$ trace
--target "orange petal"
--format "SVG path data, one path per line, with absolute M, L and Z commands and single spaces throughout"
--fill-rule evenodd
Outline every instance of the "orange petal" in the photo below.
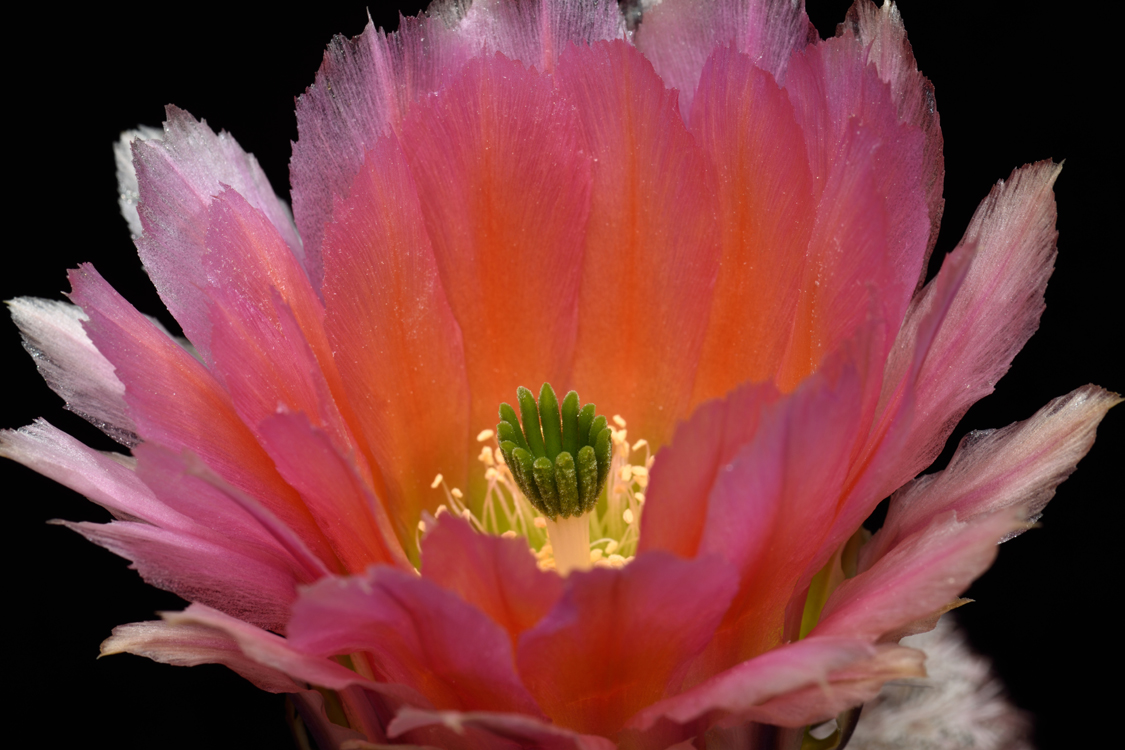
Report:
M 560 60 L 557 76 L 560 89 L 579 113 L 593 161 L 593 194 L 582 279 L 573 383 L 584 400 L 595 402 L 602 413 L 624 415 L 632 434 L 646 438 L 655 448 L 667 441 L 676 420 L 686 415 L 719 262 L 719 238 L 716 224 L 714 178 L 705 157 L 685 127 L 676 105 L 676 94 L 667 90 L 648 62 L 633 48 L 620 41 L 569 49 Z
M 511 400 L 520 384 L 537 389 L 545 380 L 564 390 L 570 379 L 585 228 L 590 206 L 590 166 L 572 107 L 556 95 L 551 79 L 499 55 L 471 60 L 440 94 L 417 104 L 402 126 L 401 142 L 418 188 L 422 214 L 432 243 L 439 276 L 463 336 L 466 369 L 472 397 L 470 421 L 471 434 L 496 425 L 498 403 Z
M 692 113 L 691 128 L 719 173 L 718 209 L 722 235 L 722 259 L 699 371 L 696 377 L 693 403 L 724 395 L 740 383 L 772 380 L 780 367 L 797 304 L 816 208 L 805 143 L 786 93 L 779 88 L 772 76 L 754 65 L 749 57 L 724 48 L 713 55 L 703 70 Z
M 375 143 L 353 185 L 350 197 L 336 207 L 334 223 L 325 228 L 324 243 L 326 330 L 347 396 L 359 428 L 387 487 L 380 495 L 405 547 L 413 547 L 415 526 L 423 509 L 434 510 L 442 495 L 429 487 L 435 475 L 443 472 L 454 486 L 465 486 L 467 468 L 469 396 L 460 331 L 446 300 L 422 217 L 415 186 L 395 137 L 388 135 Z

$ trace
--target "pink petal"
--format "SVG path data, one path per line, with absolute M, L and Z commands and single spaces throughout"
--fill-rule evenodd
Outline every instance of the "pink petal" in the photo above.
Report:
M 457 34 L 467 46 L 484 54 L 499 52 L 510 59 L 519 61 L 542 72 L 553 72 L 558 58 L 570 44 L 581 47 L 603 40 L 624 39 L 625 24 L 616 3 L 581 0 L 533 0 L 529 2 L 513 3 L 502 0 L 483 0 L 469 6 L 457 27 Z
M 829 548 L 837 549 L 871 513 L 879 502 L 906 480 L 899 473 L 900 452 L 913 427 L 911 420 L 913 399 L 912 378 L 920 369 L 926 353 L 935 339 L 945 315 L 951 307 L 972 263 L 976 247 L 961 247 L 949 255 L 936 277 L 928 288 L 932 293 L 925 310 L 910 314 L 919 316 L 913 323 L 914 333 L 910 344 L 914 349 L 914 360 L 905 359 L 897 349 L 892 354 L 891 361 L 900 360 L 895 370 L 888 369 L 882 383 L 873 375 L 867 378 L 866 398 L 872 396 L 874 387 L 882 386 L 875 415 L 865 441 L 853 461 L 847 496 L 842 500 L 833 530 L 826 541 Z M 903 346 L 901 331 L 895 347 Z
M 715 405 L 705 405 L 681 428 L 671 447 L 655 463 L 648 491 L 640 547 L 642 551 L 663 545 L 682 554 L 719 554 L 739 570 L 740 587 L 717 634 L 693 670 L 706 676 L 775 647 L 786 637 L 785 608 L 830 553 L 824 541 L 834 521 L 857 441 L 863 434 L 862 381 L 854 364 L 829 367 L 806 380 L 791 396 L 778 398 L 769 388 L 745 386 Z M 706 515 L 703 519 L 676 506 L 695 505 Z
M 814 185 L 818 186 L 816 218 L 806 258 L 789 349 L 778 380 L 786 390 L 858 329 L 872 313 L 882 318 L 891 330 L 897 329 L 924 268 L 922 263 L 928 251 L 931 227 L 926 194 L 932 176 L 924 173 L 924 136 L 918 127 L 901 123 L 891 87 L 880 79 L 875 65 L 868 65 L 858 41 L 844 36 L 821 43 L 792 58 L 785 85 L 805 138 Z
M 555 723 L 583 733 L 613 736 L 633 712 L 679 689 L 691 659 L 706 645 L 728 604 L 737 582 L 735 571 L 714 556 L 687 561 L 663 553 L 645 553 L 620 570 L 600 569 L 569 575 L 563 597 L 543 620 L 521 636 L 517 656 L 520 674 L 544 711 Z
M 962 523 L 953 512 L 934 519 L 926 528 L 900 541 L 867 570 L 845 581 L 832 593 L 820 616 L 820 623 L 811 635 L 847 635 L 875 640 L 909 623 L 936 612 L 956 599 L 995 559 L 998 542 L 1011 532 L 1022 527 L 1022 519 L 1010 509 Z
M 869 565 L 904 539 L 928 525 L 933 518 L 953 510 L 962 522 L 1004 509 L 1017 508 L 1025 520 L 1035 520 L 1053 495 L 1057 486 L 1066 479 L 1093 444 L 1097 426 L 1108 410 L 1121 401 L 1120 397 L 1093 386 L 1087 386 L 1054 400 L 1029 419 L 998 430 L 975 432 L 965 436 L 945 471 L 917 478 L 892 497 L 886 520 L 879 532 L 861 552 L 862 567 Z
M 416 183 L 439 274 L 454 316 L 461 327 L 471 400 L 470 433 L 495 426 L 498 403 L 512 400 L 518 385 L 534 387 L 548 380 L 565 391 L 574 351 L 578 293 L 586 222 L 590 207 L 590 157 L 584 153 L 582 133 L 572 106 L 557 96 L 550 78 L 497 55 L 469 62 L 440 95 L 419 103 L 404 122 L 400 139 Z
M 341 455 L 327 434 L 311 425 L 303 414 L 279 414 L 265 420 L 259 427 L 263 444 L 277 462 L 279 471 L 287 482 L 299 492 L 305 506 L 327 538 L 347 571 L 359 572 L 376 563 L 392 565 L 407 570 L 413 570 L 405 554 L 385 509 L 358 474 L 353 463 Z
M 127 467 L 125 457 L 117 460 L 88 448 L 42 421 L 16 432 L 5 432 L 0 443 L 0 453 L 51 477 L 109 509 L 117 518 L 144 523 L 69 525 L 71 529 L 131 560 L 146 581 L 189 599 L 204 602 L 252 622 L 279 629 L 285 625 L 297 583 L 314 581 L 320 574 L 309 570 L 263 529 L 259 523 L 228 498 L 194 477 L 186 476 L 180 460 L 151 445 L 137 446 L 137 471 Z
M 147 583 L 172 592 L 188 600 L 206 604 L 241 620 L 272 629 L 282 629 L 289 616 L 289 609 L 296 596 L 296 577 L 285 560 L 279 560 L 269 551 L 258 550 L 244 545 L 216 542 L 201 535 L 161 528 L 141 523 L 115 521 L 107 524 L 59 522 L 89 540 L 129 560 Z
M 194 634 L 199 626 L 205 627 L 237 649 L 246 657 L 262 667 L 277 671 L 306 683 L 335 690 L 342 701 L 349 723 L 368 738 L 377 741 L 385 737 L 377 710 L 392 712 L 403 705 L 431 708 L 423 697 L 406 686 L 374 683 L 331 659 L 306 654 L 294 649 L 285 639 L 198 604 L 193 604 L 184 611 L 163 613 L 164 620 L 173 630 L 170 640 L 175 637 L 175 629 L 191 625 Z
M 804 12 L 803 4 L 779 0 L 665 0 L 645 11 L 635 34 L 635 45 L 653 65 L 667 86 L 679 90 L 682 111 L 686 117 L 690 113 L 697 84 L 706 61 L 713 51 L 727 45 L 748 56 L 756 65 L 779 79 L 783 79 L 791 53 L 816 40 L 817 34 Z
M 316 287 L 322 277 L 321 247 L 325 225 L 332 219 L 334 201 L 348 197 L 351 183 L 379 136 L 392 132 L 402 136 L 403 120 L 417 101 L 444 88 L 471 56 L 499 53 L 549 72 L 568 41 L 588 43 L 600 39 L 621 38 L 624 32 L 622 17 L 613 3 L 591 3 L 569 0 L 543 0 L 514 4 L 503 2 L 476 2 L 467 7 L 434 5 L 431 15 L 400 19 L 399 31 L 388 35 L 369 23 L 362 34 L 351 41 L 337 36 L 330 44 L 314 84 L 297 100 L 298 138 L 291 163 L 294 211 L 309 260 L 306 264 Z
M 944 299 L 948 283 L 935 278 L 914 300 L 889 358 L 882 406 L 885 419 L 909 419 L 909 431 L 888 471 L 885 489 L 891 491 L 918 473 L 938 455 L 952 429 L 972 403 L 989 393 L 1036 328 L 1044 306 L 1043 293 L 1055 258 L 1055 206 L 1052 187 L 1061 167 L 1050 162 L 1042 162 L 1015 170 L 1008 182 L 1000 182 L 976 211 L 959 248 L 975 249 L 975 255 L 952 301 Z M 900 416 L 904 394 L 913 400 L 910 417 Z M 937 325 L 931 334 L 923 335 L 928 327 Z M 954 263 L 955 253 L 945 260 Z
M 286 567 L 298 583 L 309 583 L 327 573 L 323 564 L 312 555 L 290 531 L 282 526 L 276 518 L 252 499 L 241 497 L 200 467 L 197 459 L 188 455 L 178 455 L 152 444 L 142 444 L 133 449 L 137 459 L 136 474 L 151 490 L 162 505 L 176 514 L 170 520 L 143 518 L 164 528 L 185 532 L 228 547 L 242 554 L 253 554 Z
M 481 712 L 429 711 L 406 707 L 397 714 L 388 727 L 388 735 L 395 739 L 425 727 L 442 727 L 461 736 L 467 730 L 478 730 L 484 733 L 485 747 L 495 747 L 497 743 L 507 740 L 516 743 L 518 747 L 532 747 L 544 750 L 612 750 L 618 746 L 607 738 L 587 735 L 581 735 L 528 716 Z
M 234 638 L 223 632 L 204 625 L 186 622 L 175 624 L 165 621 L 150 621 L 121 625 L 114 628 L 110 637 L 101 643 L 101 656 L 129 653 L 148 658 L 158 662 L 178 666 L 193 666 L 212 663 L 223 664 L 239 674 L 261 689 L 275 693 L 292 693 L 301 691 L 303 687 L 283 672 L 259 663 L 243 654 Z
M 293 191 L 293 209 L 308 258 L 309 276 L 317 289 L 323 277 L 322 241 L 326 225 L 332 218 L 336 201 L 347 198 L 352 181 L 364 163 L 366 151 L 374 147 L 378 137 L 389 132 L 400 133 L 404 117 L 417 100 L 442 88 L 450 76 L 459 70 L 472 52 L 445 20 L 438 15 L 401 18 L 398 32 L 388 35 L 369 22 L 361 35 L 350 40 L 338 35 L 329 45 L 313 85 L 297 99 L 296 110 L 299 139 L 294 145 L 290 168 Z
M 189 521 L 156 499 L 152 492 L 125 463 L 128 459 L 124 455 L 103 453 L 92 449 L 40 419 L 16 431 L 6 430 L 0 433 L 0 455 L 18 462 L 70 488 L 110 511 L 115 518 L 144 521 L 158 525 L 184 523 Z
M 123 385 L 114 373 L 114 368 L 93 345 L 82 326 L 86 316 L 78 307 L 57 301 L 23 297 L 6 302 L 13 319 L 20 330 L 24 346 L 35 360 L 38 370 L 52 390 L 65 400 L 69 410 L 85 418 L 122 444 L 131 445 L 136 442 L 135 427 L 126 412 Z
M 875 647 L 859 639 L 835 637 L 818 637 L 787 644 L 736 666 L 685 692 L 654 704 L 637 713 L 629 722 L 628 727 L 644 732 L 662 728 L 668 733 L 667 721 L 680 725 L 681 737 L 689 737 L 720 721 L 725 725 L 750 721 L 786 726 L 797 726 L 830 717 L 875 695 L 883 683 L 896 677 L 922 675 L 921 652 L 899 647 Z
M 488 616 L 507 631 L 514 647 L 523 632 L 531 628 L 547 614 L 562 594 L 563 580 L 556 574 L 539 570 L 523 538 L 508 539 L 477 533 L 462 519 L 442 513 L 436 526 L 427 533 L 422 543 L 422 572 L 425 577 L 450 591 Z
M 227 190 L 212 201 L 204 267 L 212 287 L 212 342 L 213 372 L 223 382 L 242 421 L 247 424 L 285 476 L 301 469 L 289 467 L 277 451 L 288 453 L 285 440 L 280 446 L 263 434 L 261 424 L 280 410 L 301 412 L 329 437 L 337 453 L 349 456 L 355 472 L 379 494 L 387 494 L 382 475 L 371 470 L 362 440 L 357 440 L 358 422 L 352 414 L 323 324 L 324 310 L 301 268 L 263 214 L 249 206 L 237 193 Z M 350 571 L 362 571 L 372 559 L 352 554 Z M 379 561 L 390 561 L 388 548 L 381 542 L 371 548 Z M 414 534 L 400 529 L 401 538 L 410 539 Z M 392 537 L 391 547 L 400 546 Z
M 596 403 L 601 413 L 624 415 L 631 431 L 657 448 L 668 439 L 675 421 L 688 413 L 694 375 L 711 305 L 711 293 L 719 266 L 720 246 L 714 211 L 715 179 L 705 156 L 686 129 L 676 107 L 675 99 L 642 56 L 623 41 L 570 49 L 559 59 L 557 86 L 579 114 L 592 162 L 592 194 L 579 301 L 578 340 L 575 348 L 574 384 L 583 399 Z
M 272 461 L 235 413 L 228 395 L 202 365 L 124 300 L 88 265 L 71 273 L 72 298 L 90 317 L 85 329 L 95 345 L 115 367 L 117 376 L 124 384 L 130 414 L 142 439 L 158 443 L 175 451 L 190 450 L 228 482 L 260 502 L 298 535 L 320 560 L 333 561 L 332 550 L 302 504 L 297 493 L 281 479 Z
M 162 139 L 133 141 L 133 161 L 140 194 L 138 213 L 146 234 L 136 242 L 143 262 L 164 303 L 206 361 L 210 355 L 210 325 L 207 315 L 205 275 L 202 260 L 208 223 L 207 209 L 212 197 L 229 186 L 245 197 L 252 206 L 264 213 L 296 258 L 302 257 L 302 247 L 286 205 L 275 195 L 253 156 L 243 151 L 228 133 L 215 134 L 203 121 L 197 121 L 181 109 L 169 106 Z
M 816 215 L 806 146 L 788 98 L 769 74 L 754 65 L 748 56 L 723 48 L 716 51 L 704 66 L 691 117 L 691 129 L 718 172 L 718 216 L 722 231 L 722 256 L 702 355 L 695 381 L 693 403 L 725 395 L 740 383 L 772 380 L 780 367 L 796 307 L 804 260 Z
M 944 170 L 942 147 L 943 143 L 933 86 L 919 71 L 897 6 L 886 1 L 879 8 L 868 0 L 855 0 L 843 24 L 866 50 L 867 61 L 874 64 L 881 79 L 890 85 L 893 99 L 897 102 L 900 121 L 920 127 L 924 135 L 922 167 L 922 186 L 926 195 L 931 227 L 926 258 L 936 241 L 944 204 L 942 193 Z M 926 269 L 926 259 L 921 268 Z
M 324 237 L 326 330 L 347 396 L 365 441 L 387 486 L 382 496 L 401 538 L 412 540 L 421 509 L 435 510 L 441 495 L 429 486 L 435 474 L 442 473 L 453 487 L 467 486 L 470 401 L 461 335 L 442 286 L 414 184 L 395 136 L 376 140 L 345 201 L 340 202 Z
M 794 727 L 818 723 L 834 717 L 844 711 L 873 699 L 887 682 L 898 679 L 924 677 L 924 652 L 909 648 L 885 645 L 878 647 L 872 658 L 851 664 L 829 674 L 826 684 L 809 685 L 797 690 L 778 696 L 748 710 L 739 716 L 727 720 L 726 724 L 736 726 L 749 720 L 765 724 Z
M 370 652 L 378 681 L 404 684 L 426 696 L 439 709 L 510 711 L 538 716 L 542 715 L 515 672 L 511 645 L 505 632 L 478 610 L 428 580 L 375 565 L 362 577 L 327 579 L 304 590 L 295 606 L 288 630 L 291 644 L 300 651 L 328 656 L 359 651 Z
M 344 396 L 323 326 L 324 309 L 292 253 L 267 218 L 233 190 L 223 190 L 210 204 L 204 264 L 213 304 L 211 308 L 213 373 L 224 383 L 242 420 L 252 428 L 282 407 L 307 414 L 319 426 L 330 431 L 341 449 L 359 453 L 332 395 Z
M 775 388 L 768 384 L 742 386 L 723 399 L 705 403 L 695 410 L 689 419 L 678 426 L 671 444 L 662 450 L 652 469 L 650 484 L 647 490 L 638 551 L 664 550 L 685 558 L 694 558 L 700 551 L 700 545 L 707 526 L 709 504 L 701 499 L 709 498 L 723 466 L 729 465 L 742 447 L 754 439 L 764 409 L 780 397 Z

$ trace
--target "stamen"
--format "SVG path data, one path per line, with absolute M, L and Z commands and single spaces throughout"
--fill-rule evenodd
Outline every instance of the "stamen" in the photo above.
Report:
M 633 559 L 639 537 L 641 511 L 645 500 L 644 492 L 653 458 L 648 442 L 641 439 L 630 445 L 622 417 L 611 421 L 597 415 L 593 404 L 579 408 L 578 395 L 571 391 L 559 405 L 559 451 L 547 470 L 547 438 L 543 436 L 544 457 L 533 454 L 515 409 L 504 403 L 500 411 L 503 420 L 496 431 L 484 430 L 478 433 L 483 442 L 494 438 L 504 448 L 482 445 L 478 457 L 487 483 L 482 501 L 477 497 L 471 503 L 460 489 L 448 487 L 442 475 L 435 477 L 433 488 L 440 488 L 446 498 L 435 514 L 450 513 L 466 519 L 476 531 L 511 538 L 523 536 L 540 569 L 563 573 L 595 567 L 621 567 Z M 535 464 L 541 457 L 541 480 L 553 479 L 554 503 L 558 511 L 552 520 L 530 501 L 515 473 L 523 470 L 543 500 L 536 478 Z M 536 405 L 538 427 L 553 432 L 551 417 L 542 418 L 543 398 Z M 417 531 L 418 543 L 435 519 L 425 513 Z M 574 526 L 564 531 L 559 525 Z M 578 523 L 585 523 L 584 535 Z

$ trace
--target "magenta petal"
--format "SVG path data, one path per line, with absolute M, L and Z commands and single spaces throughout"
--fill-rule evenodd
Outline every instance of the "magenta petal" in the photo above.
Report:
M 681 736 L 690 737 L 719 721 L 728 724 L 753 720 L 786 726 L 798 726 L 819 719 L 829 718 L 857 702 L 847 685 L 859 676 L 875 677 L 874 684 L 864 684 L 865 697 L 872 697 L 886 680 L 897 676 L 921 676 L 921 652 L 895 647 L 877 648 L 859 639 L 834 637 L 808 638 L 783 646 L 736 666 L 681 694 L 656 703 L 637 713 L 627 724 L 632 729 L 647 731 L 665 722 L 682 725 Z
M 235 191 L 227 189 L 214 198 L 208 211 L 207 251 L 203 265 L 210 286 L 212 334 L 212 370 L 226 387 L 241 418 L 252 429 L 281 407 L 306 413 L 320 428 L 330 431 L 341 450 L 360 453 L 332 395 L 343 393 L 323 326 L 324 309 L 304 272 L 269 219 Z
M 563 581 L 556 573 L 540 571 L 523 538 L 508 539 L 476 533 L 463 519 L 442 513 L 435 527 L 428 532 L 422 542 L 422 574 L 483 612 L 508 632 L 514 647 L 523 632 L 531 628 L 551 609 L 562 593 Z
M 707 59 L 716 48 L 729 45 L 748 56 L 777 79 L 783 79 L 790 55 L 818 37 L 804 11 L 803 4 L 782 0 L 718 0 L 709 3 L 698 0 L 665 0 L 645 11 L 635 35 L 635 45 L 653 65 L 667 86 L 679 90 L 682 114 L 688 117 L 701 72 Z
M 243 195 L 251 205 L 265 214 L 296 258 L 302 258 L 302 246 L 286 205 L 277 198 L 253 156 L 243 151 L 228 133 L 215 134 L 207 125 L 182 110 L 169 106 L 162 139 L 133 141 L 133 161 L 140 193 L 138 211 L 145 233 L 137 242 L 141 258 L 164 303 L 206 361 L 210 354 L 210 324 L 207 318 L 205 274 L 202 263 L 208 222 L 207 209 L 212 197 L 228 186 Z
M 515 747 L 532 747 L 543 750 L 613 750 L 618 746 L 605 737 L 582 735 L 528 716 L 481 712 L 430 711 L 406 707 L 399 711 L 388 727 L 388 735 L 394 739 L 423 728 L 441 727 L 460 735 L 468 728 L 483 732 L 484 747 L 491 748 L 506 740 L 515 743 Z
M 257 502 L 240 494 L 217 478 L 190 455 L 176 455 L 153 444 L 143 444 L 134 449 L 137 459 L 136 474 L 166 507 L 191 520 L 191 525 L 169 521 L 157 522 L 160 526 L 190 533 L 246 553 L 265 555 L 285 565 L 300 583 L 309 583 L 327 573 L 325 566 L 308 551 L 296 536 Z
M 38 370 L 48 385 L 67 403 L 67 409 L 83 417 L 122 444 L 131 445 L 136 442 L 136 429 L 127 413 L 123 385 L 115 374 L 113 366 L 92 344 L 82 325 L 87 316 L 76 306 L 57 301 L 22 297 L 7 302 L 13 320 L 19 329 L 26 349 L 33 354 Z
M 413 570 L 400 544 L 384 507 L 357 473 L 354 465 L 341 455 L 326 433 L 313 427 L 304 414 L 276 414 L 258 426 L 264 445 L 276 461 L 282 475 L 300 494 L 303 502 L 348 571 L 358 572 L 375 563 L 391 565 L 407 570 Z
M 190 450 L 223 479 L 262 504 L 294 531 L 320 560 L 333 561 L 331 548 L 304 508 L 297 493 L 282 480 L 270 458 L 234 411 L 228 394 L 207 369 L 118 295 L 92 267 L 84 266 L 71 273 L 72 297 L 91 318 L 85 325 L 91 340 L 113 365 L 126 388 L 125 398 L 140 437 L 177 451 Z
M 423 708 L 432 707 L 422 696 L 402 685 L 385 685 L 372 682 L 333 660 L 298 652 L 283 638 L 199 604 L 193 604 L 184 611 L 162 613 L 169 630 L 159 635 L 154 645 L 142 630 L 135 641 L 117 644 L 116 651 L 127 650 L 160 659 L 162 651 L 179 658 L 196 658 L 198 664 L 209 661 L 227 664 L 245 676 L 244 668 L 252 675 L 267 670 L 266 677 L 278 678 L 270 672 L 282 673 L 301 682 L 336 690 L 343 701 L 351 725 L 371 739 L 383 739 L 382 723 L 376 711 L 376 703 L 391 710 L 407 705 Z M 187 627 L 187 651 L 198 641 L 203 640 L 203 648 L 193 657 L 184 654 L 185 647 L 175 645 L 178 630 Z M 144 653 L 144 648 L 151 648 L 154 654 Z
M 378 681 L 404 684 L 426 696 L 439 709 L 510 711 L 538 716 L 542 715 L 515 672 L 511 645 L 505 632 L 478 610 L 428 580 L 375 565 L 360 577 L 327 579 L 304 590 L 294 608 L 288 631 L 292 645 L 302 651 L 327 656 L 362 651 L 370 652 Z
M 89 540 L 129 560 L 145 581 L 152 585 L 172 592 L 187 600 L 202 603 L 245 621 L 273 629 L 282 629 L 289 616 L 289 608 L 296 596 L 296 577 L 285 561 L 277 559 L 269 553 L 209 540 L 206 535 L 160 528 L 142 523 L 116 521 L 106 524 L 60 522 Z
M 520 674 L 544 711 L 556 723 L 584 733 L 614 736 L 629 716 L 650 703 L 678 690 L 692 659 L 708 643 L 737 585 L 737 572 L 713 555 L 686 562 L 662 552 L 642 554 L 621 570 L 601 569 L 569 575 L 564 595 L 545 618 L 521 636 L 517 656 Z

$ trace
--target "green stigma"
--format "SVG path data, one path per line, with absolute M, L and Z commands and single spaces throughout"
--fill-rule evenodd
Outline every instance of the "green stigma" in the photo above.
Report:
M 543 383 L 537 403 L 531 391 L 522 386 L 517 391 L 520 415 L 507 403 L 502 403 L 499 410 L 500 421 L 496 428 L 499 446 L 516 482 L 529 502 L 545 516 L 553 520 L 583 515 L 593 510 L 606 483 L 612 457 L 611 431 L 604 416 L 595 416 L 595 404 L 587 404 L 579 409 L 579 395 L 573 390 L 564 397 L 561 408 L 551 384 Z

